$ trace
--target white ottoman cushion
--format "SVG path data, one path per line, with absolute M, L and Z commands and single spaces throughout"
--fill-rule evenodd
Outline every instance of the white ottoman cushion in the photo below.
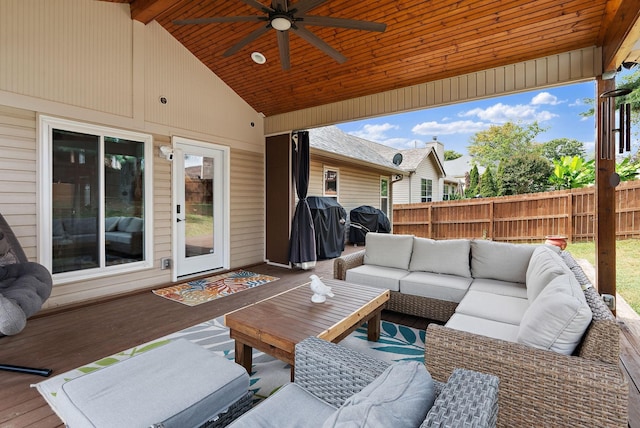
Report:
M 244 368 L 197 345 L 183 339 L 179 339 L 168 344 L 64 383 L 58 393 L 59 405 L 58 414 L 69 427 L 147 427 L 156 425 L 164 427 L 195 427 L 203 424 L 225 410 L 248 393 L 249 377 Z

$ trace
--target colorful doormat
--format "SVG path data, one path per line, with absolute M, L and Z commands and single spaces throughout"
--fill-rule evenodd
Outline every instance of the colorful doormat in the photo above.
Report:
M 207 302 L 251 288 L 265 284 L 279 279 L 279 278 L 247 271 L 242 270 L 219 275 L 203 279 L 196 280 L 160 289 L 153 290 L 153 294 L 190 306 L 195 306 Z
M 223 323 L 222 316 L 136 347 L 102 359 L 82 367 L 60 374 L 34 385 L 57 414 L 57 393 L 66 382 L 166 344 L 175 339 L 184 338 L 230 360 L 234 359 L 234 342 L 229 336 L 229 330 Z M 344 339 L 340 344 L 389 362 L 404 360 L 424 361 L 425 331 L 382 321 L 380 341 L 376 342 L 368 342 L 366 324 Z M 253 393 L 256 402 L 267 397 L 290 380 L 290 367 L 285 363 L 254 349 L 253 354 L 253 369 L 250 378 L 250 389 Z M 161 375 L 163 369 L 159 368 L 157 372 Z

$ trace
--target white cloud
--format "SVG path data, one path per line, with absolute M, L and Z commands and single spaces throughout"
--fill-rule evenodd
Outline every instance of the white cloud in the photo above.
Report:
M 557 97 L 547 92 L 541 92 L 534 96 L 531 102 L 532 105 L 556 105 L 564 103 L 564 101 L 560 101 Z
M 441 123 L 433 121 L 425 122 L 415 125 L 412 129 L 413 134 L 424 135 L 432 136 L 445 135 L 460 134 L 475 133 L 487 129 L 490 124 L 482 122 L 476 122 L 469 120 L 462 121 L 457 121 L 446 123 Z
M 537 121 L 541 122 L 549 120 L 557 115 L 548 111 L 538 111 L 537 107 L 530 105 L 525 105 L 521 104 L 515 105 L 507 105 L 498 103 L 485 109 L 477 108 L 459 114 L 462 117 L 476 116 L 481 119 L 495 124 L 505 123 L 511 121 L 515 121 L 530 122 Z
M 382 124 L 365 124 L 361 130 L 357 131 L 350 132 L 350 134 L 361 138 L 376 142 L 383 143 L 383 141 L 388 140 L 386 133 L 387 131 L 395 129 L 399 129 L 399 126 L 388 123 L 384 123 Z

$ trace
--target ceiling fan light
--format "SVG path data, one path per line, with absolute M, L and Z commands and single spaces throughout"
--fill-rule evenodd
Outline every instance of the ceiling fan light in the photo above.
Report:
M 287 18 L 282 16 L 275 16 L 271 21 L 271 26 L 275 29 L 279 31 L 286 31 L 290 29 L 292 25 L 291 21 Z

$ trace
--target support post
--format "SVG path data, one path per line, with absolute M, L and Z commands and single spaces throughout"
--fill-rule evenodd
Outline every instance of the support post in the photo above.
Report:
M 600 97 L 604 92 L 615 89 L 615 79 L 604 80 L 600 76 L 597 81 L 596 114 L 596 194 L 595 234 L 596 238 L 596 286 L 599 293 L 616 296 L 616 227 L 615 204 L 615 182 L 612 177 L 615 172 L 615 136 L 613 131 L 615 120 L 615 100 Z

